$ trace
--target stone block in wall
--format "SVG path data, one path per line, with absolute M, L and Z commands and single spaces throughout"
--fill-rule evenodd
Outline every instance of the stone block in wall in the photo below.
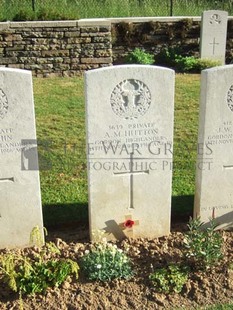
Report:
M 32 70 L 32 71 L 36 69 L 40 69 L 42 67 L 38 64 L 25 64 L 24 68 L 28 70 Z
M 84 64 L 99 64 L 106 63 L 108 64 L 112 62 L 112 58 L 110 57 L 101 57 L 97 58 L 81 58 L 81 63 Z
M 46 58 L 40 57 L 42 58 L 38 57 L 40 58 L 36 58 L 36 62 L 37 64 L 41 64 L 50 63 L 51 62 L 52 63 L 53 62 L 53 58 Z
M 92 33 L 81 33 L 81 37 L 94 37 L 98 36 L 101 37 L 101 36 L 105 37 L 111 35 L 107 33 L 94 32 Z
M 68 57 L 63 57 L 62 60 L 63 58 L 63 63 L 66 64 L 71 64 L 72 58 Z
M 47 57 L 60 57 L 69 56 L 69 50 L 48 50 L 46 51 L 42 51 L 42 56 Z
M 44 71 L 49 71 L 54 68 L 54 65 L 51 63 L 46 63 L 48 64 L 43 64 L 40 66 L 38 66 L 40 67 L 36 69 L 42 69 Z
M 27 51 L 37 51 L 48 50 L 49 48 L 49 46 L 47 45 L 41 45 L 43 44 L 39 45 L 25 44 L 24 48 L 26 52 Z
M 80 28 L 81 34 L 84 33 L 95 33 L 95 35 L 98 31 L 99 33 L 99 27 L 82 27 Z
M 18 61 L 18 63 L 29 64 L 36 64 L 37 62 L 37 58 L 35 57 L 17 57 Z
M 91 38 L 89 37 L 85 37 L 81 38 L 80 37 L 76 38 L 68 38 L 67 41 L 68 44 L 76 44 L 80 43 L 82 44 L 91 43 Z
M 56 39 L 60 38 L 59 39 L 63 38 L 64 34 L 64 32 L 60 32 L 59 30 L 59 32 L 49 31 L 43 31 L 43 37 L 48 38 L 58 38 Z
M 84 73 L 83 72 L 82 70 L 69 70 L 67 71 L 63 71 L 62 73 L 64 78 L 65 77 L 71 77 L 80 76 Z
M 81 52 L 82 51 L 81 44 L 80 46 L 72 47 L 74 48 L 70 49 L 70 53 L 71 59 L 73 57 L 77 57 Z
M 95 48 L 98 49 L 111 49 L 112 47 L 111 43 L 110 42 L 108 43 L 95 43 Z
M 17 41 L 22 40 L 22 36 L 20 35 L 13 34 L 9 33 L 10 34 L 3 34 L 3 37 L 5 41 Z
M 0 65 L 16 64 L 17 64 L 18 60 L 16 57 L 7 57 L 9 58 L 0 57 Z
M 0 43 L 0 47 L 12 47 L 13 46 L 13 42 L 11 41 L 7 42 L 5 41 L 1 41 Z
M 112 52 L 111 49 L 102 49 L 98 50 L 95 50 L 94 56 L 97 57 L 110 57 L 112 56 Z
M 54 64 L 54 66 L 53 66 L 55 70 L 59 70 L 57 71 L 63 70 L 61 71 L 69 70 L 70 69 L 70 65 L 68 64 Z
M 80 65 L 76 67 L 81 71 L 89 70 L 92 69 L 96 69 L 100 67 L 100 64 L 78 64 Z
M 35 31 L 30 29 L 27 31 L 22 31 L 22 37 L 25 38 L 43 38 L 44 36 L 44 35 L 41 30 L 41 28 L 39 31 Z
M 6 47 L 5 49 L 6 53 L 8 51 L 21 51 L 25 49 L 25 45 L 20 44 L 22 45 L 15 45 L 15 44 L 11 47 Z
M 23 64 L 10 64 L 9 67 L 12 68 L 21 69 L 25 69 Z
M 74 58 L 71 58 L 71 60 L 70 58 L 71 64 L 76 63 L 80 63 L 80 58 L 78 57 Z
M 88 48 L 90 49 L 82 49 L 81 54 L 80 53 L 81 57 L 93 57 L 95 52 L 95 50 L 93 49 Z
M 98 36 L 93 37 L 92 40 L 93 43 L 108 43 L 110 41 L 110 37 L 108 35 L 107 37 L 105 36 L 101 37 L 101 35 L 100 37 L 98 33 Z
M 64 38 L 79 37 L 80 33 L 80 31 L 69 31 L 68 33 L 68 31 L 64 33 Z
M 48 45 L 49 43 L 49 39 L 47 38 L 31 38 L 30 40 L 30 44 L 33 45 L 40 45 L 40 46 L 44 45 Z

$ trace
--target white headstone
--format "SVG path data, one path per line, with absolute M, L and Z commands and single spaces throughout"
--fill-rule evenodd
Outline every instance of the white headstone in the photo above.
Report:
M 203 222 L 208 223 L 210 218 L 214 217 L 219 224 L 221 224 L 220 228 L 226 228 L 233 227 L 233 65 L 228 65 L 214 68 L 202 71 L 201 78 L 201 94 L 200 103 L 198 157 L 196 177 L 196 186 L 194 216 L 199 216 Z
M 32 86 L 32 79 L 31 72 L 22 70 L 0 68 L 0 166 L 0 248 L 24 247 L 30 245 L 30 234 L 33 228 L 37 226 L 41 229 L 41 234 L 43 229 L 39 177 L 37 151 L 35 121 Z
M 205 59 L 215 60 L 220 62 L 220 64 L 225 64 L 226 43 L 227 33 L 227 29 L 228 13 L 224 11 L 212 10 L 208 11 L 204 11 L 202 15 L 201 28 L 200 56 L 201 58 Z
M 160 67 L 133 65 L 117 66 L 89 71 L 85 73 L 86 95 L 86 119 L 87 127 L 89 190 L 89 218 L 91 234 L 99 230 L 104 230 L 107 239 L 121 239 L 125 237 L 155 237 L 167 235 L 170 231 L 171 190 L 172 168 L 172 159 L 174 96 L 174 71 Z

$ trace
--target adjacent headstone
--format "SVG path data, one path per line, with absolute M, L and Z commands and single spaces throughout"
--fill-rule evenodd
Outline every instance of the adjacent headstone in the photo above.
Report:
M 216 218 L 216 221 L 220 224 L 219 228 L 226 228 L 233 227 L 233 65 L 214 68 L 202 71 L 201 78 L 201 90 L 200 107 L 199 128 L 198 157 L 196 179 L 196 187 L 194 213 L 195 217 L 199 216 L 204 223 L 208 223 L 210 218 Z
M 224 11 L 212 10 L 208 11 L 204 11 L 202 15 L 201 28 L 200 56 L 201 58 L 219 61 L 221 64 L 225 64 L 226 43 L 227 33 L 227 29 L 228 13 Z
M 22 70 L 0 68 L 0 166 L 0 248 L 24 247 L 30 245 L 30 235 L 34 227 L 38 226 L 41 231 L 41 238 L 43 239 L 42 227 L 43 229 L 39 177 L 37 151 L 36 134 L 31 72 Z
M 92 233 L 100 230 L 104 231 L 107 239 L 121 239 L 125 237 L 156 237 L 167 235 L 170 231 L 171 190 L 172 170 L 172 158 L 174 99 L 174 71 L 160 67 L 133 65 L 117 66 L 89 71 L 85 73 L 86 95 L 86 113 L 88 154 L 89 216 L 91 238 L 93 239 Z

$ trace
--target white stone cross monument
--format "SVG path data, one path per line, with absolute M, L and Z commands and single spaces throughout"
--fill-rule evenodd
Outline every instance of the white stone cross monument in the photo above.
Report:
M 214 10 L 204 11 L 202 15 L 201 28 L 200 54 L 201 58 L 205 59 L 215 60 L 220 62 L 220 64 L 225 64 L 226 43 L 227 33 L 227 29 L 228 13 L 224 11 Z
M 202 71 L 201 78 L 201 92 L 200 105 L 199 128 L 198 155 L 196 175 L 196 187 L 194 211 L 194 217 L 199 216 L 204 223 L 208 223 L 210 218 L 214 217 L 220 225 L 219 228 L 233 228 L 233 65 L 228 65 L 214 68 Z
M 157 237 L 168 234 L 170 229 L 171 191 L 173 130 L 174 96 L 174 71 L 166 68 L 140 65 L 126 65 L 88 71 L 85 75 L 86 97 L 86 110 L 89 200 L 89 217 L 91 237 L 93 231 L 103 230 L 108 239 L 121 239 L 125 237 Z
M 39 175 L 38 166 L 36 135 L 31 72 L 23 70 L 0 68 L 0 232 L 0 248 L 24 247 L 30 245 L 30 235 L 34 227 L 38 226 L 41 231 L 41 236 L 43 239 L 43 230 Z

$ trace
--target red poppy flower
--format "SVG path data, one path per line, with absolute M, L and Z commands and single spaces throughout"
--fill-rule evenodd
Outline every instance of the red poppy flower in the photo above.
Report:
M 133 220 L 129 219 L 124 222 L 124 227 L 127 228 L 132 228 L 135 223 Z

